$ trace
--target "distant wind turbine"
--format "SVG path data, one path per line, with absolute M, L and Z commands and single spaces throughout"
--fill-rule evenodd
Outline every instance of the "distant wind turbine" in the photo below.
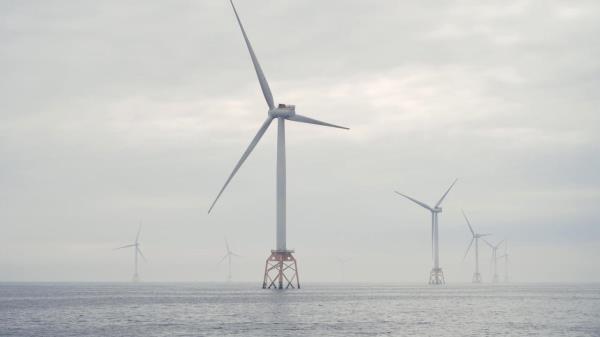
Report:
M 507 283 L 509 282 L 508 270 L 509 262 L 508 246 L 508 242 L 505 238 L 504 243 L 504 254 L 500 256 L 496 257 L 499 259 L 504 259 L 504 282 Z
M 483 237 L 491 234 L 482 234 L 476 233 L 473 229 L 471 224 L 464 211 L 461 211 L 465 219 L 469 229 L 472 235 L 472 239 L 463 258 L 463 262 L 466 257 L 474 241 L 475 243 L 475 271 L 473 275 L 472 282 L 475 283 L 481 283 L 482 281 L 481 275 L 479 271 L 479 259 L 478 240 Z
M 502 244 L 504 240 L 495 245 L 492 244 L 486 240 L 482 238 L 483 241 L 492 249 L 492 253 L 491 262 L 493 270 L 493 278 L 492 282 L 494 283 L 498 283 L 499 281 L 499 277 L 497 271 L 497 261 L 498 257 L 497 253 L 498 249 Z
M 439 265 L 439 249 L 438 240 L 439 236 L 438 227 L 438 214 L 442 212 L 441 204 L 458 179 L 454 181 L 433 208 L 428 205 L 409 196 L 396 191 L 394 192 L 412 201 L 420 206 L 425 208 L 430 211 L 432 216 L 431 235 L 433 260 L 434 264 L 430 274 L 429 284 L 440 285 L 445 283 L 443 272 Z
M 138 253 L 146 262 L 146 259 L 141 250 L 140 247 L 139 239 L 141 230 L 141 223 L 140 223 L 137 234 L 135 240 L 136 241 L 132 244 L 127 245 L 115 248 L 114 250 L 122 249 L 125 248 L 134 247 L 134 274 L 132 280 L 134 282 L 139 282 L 140 280 L 138 273 Z
M 231 4 L 253 64 L 262 92 L 268 106 L 267 117 L 237 163 L 208 210 L 209 214 L 232 179 L 258 143 L 271 124 L 273 120 L 277 120 L 277 150 L 276 183 L 276 247 L 266 261 L 263 283 L 263 288 L 300 288 L 296 261 L 292 254 L 294 250 L 288 250 L 286 244 L 286 167 L 285 144 L 285 122 L 290 121 L 344 129 L 348 128 L 324 122 L 297 114 L 294 105 L 279 104 L 275 105 L 273 96 L 266 78 L 255 54 L 232 0 L 229 0 Z
M 345 281 L 345 267 L 347 262 L 351 260 L 352 259 L 348 258 L 336 257 L 337 261 L 340 267 L 340 281 L 343 282 Z
M 228 261 L 228 281 L 229 283 L 232 279 L 231 266 L 231 258 L 234 257 L 241 257 L 241 256 L 231 251 L 226 237 L 225 239 L 226 253 L 223 257 L 219 262 L 220 265 L 226 258 Z

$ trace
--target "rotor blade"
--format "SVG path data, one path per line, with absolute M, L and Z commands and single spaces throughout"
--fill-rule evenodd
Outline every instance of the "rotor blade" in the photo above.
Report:
M 233 177 L 247 158 L 257 144 L 268 128 L 272 120 L 272 117 L 268 117 L 262 125 L 257 133 L 243 154 L 241 158 L 236 165 L 220 191 L 207 212 L 210 213 L 213 208 L 221 195 Z
M 230 252 L 231 257 L 232 256 L 239 257 L 241 258 L 242 256 L 232 252 Z
M 431 211 L 433 211 L 433 209 L 431 207 L 424 203 L 408 196 L 399 192 L 395 191 L 394 192 L 410 200 L 427 209 Z
M 465 260 L 470 249 L 472 245 L 474 240 L 476 239 L 473 237 L 464 255 L 463 260 L 463 261 Z
M 482 239 L 486 244 L 492 248 L 495 248 L 494 245 L 493 245 L 489 242 L 486 240 L 482 238 Z
M 478 234 L 479 237 L 489 236 L 493 234 L 487 233 L 483 233 L 485 234 Z
M 496 249 L 500 247 L 504 242 L 506 240 L 503 240 L 498 243 L 497 244 L 495 247 Z
M 219 262 L 218 265 L 220 265 L 229 255 L 230 254 L 226 254 Z
M 450 186 L 448 189 L 441 198 L 438 202 L 435 207 L 437 207 L 436 208 L 440 206 L 444 199 L 455 184 L 456 183 L 458 179 L 455 179 L 455 180 Z
M 475 236 L 475 234 L 474 230 L 473 230 L 469 220 L 464 211 L 465 210 L 461 210 L 464 217 L 473 236 Z
M 142 252 L 139 248 L 140 247 L 136 248 L 139 254 L 141 255 L 145 262 L 147 262 L 147 260 L 143 253 Z
M 244 38 L 254 66 L 259 82 L 262 91 L 265 99 L 270 109 L 272 109 L 275 107 L 273 97 L 269 86 L 265 76 L 254 52 L 241 21 L 232 0 L 230 0 L 233 9 Z
M 230 250 L 227 239 L 225 236 L 225 241 L 227 253 L 230 253 Z
M 431 230 L 431 253 L 432 261 L 434 258 L 434 224 L 432 221 Z
M 136 235 L 136 241 L 135 239 L 136 244 L 138 242 L 141 230 L 141 226 L 142 224 L 140 219 L 140 225 L 139 223 L 138 231 Z
M 117 250 L 119 249 L 131 247 L 135 246 L 135 244 L 130 244 L 128 245 L 127 245 L 115 248 L 112 250 Z
M 338 128 L 342 129 L 349 130 L 349 128 L 332 124 L 313 119 L 308 117 L 296 114 L 294 115 L 287 118 L 287 119 L 292 121 L 304 123 L 312 124 L 330 127 Z

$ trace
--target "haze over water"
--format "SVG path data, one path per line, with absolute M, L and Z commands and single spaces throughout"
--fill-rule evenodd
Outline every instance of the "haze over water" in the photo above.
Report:
M 600 285 L 536 284 L 485 285 L 474 286 L 469 284 L 434 287 L 421 285 L 347 284 L 308 284 L 300 291 L 264 291 L 255 284 L 203 284 L 53 283 L 5 283 L 0 286 L 0 335 L 9 337 L 68 336 L 278 336 L 558 336 L 600 336 Z

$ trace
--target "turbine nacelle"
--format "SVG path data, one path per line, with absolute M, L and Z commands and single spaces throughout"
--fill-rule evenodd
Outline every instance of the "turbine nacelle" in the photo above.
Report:
M 279 105 L 275 108 L 269 110 L 268 114 L 273 118 L 278 118 L 280 117 L 285 118 L 289 118 L 294 116 L 295 114 L 295 105 L 277 104 Z
M 435 207 L 433 210 L 433 212 L 440 213 L 442 212 L 442 207 Z

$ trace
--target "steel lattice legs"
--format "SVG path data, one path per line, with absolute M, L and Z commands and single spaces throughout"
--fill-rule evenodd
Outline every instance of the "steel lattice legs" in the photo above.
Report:
M 263 285 L 263 289 L 282 289 L 295 288 L 300 289 L 300 285 L 298 273 L 297 263 L 295 259 L 292 255 L 293 251 L 282 251 L 272 250 L 270 256 L 266 259 Z
M 429 282 L 430 285 L 441 285 L 445 284 L 445 282 L 443 272 L 441 268 L 433 268 L 430 273 L 430 277 Z

